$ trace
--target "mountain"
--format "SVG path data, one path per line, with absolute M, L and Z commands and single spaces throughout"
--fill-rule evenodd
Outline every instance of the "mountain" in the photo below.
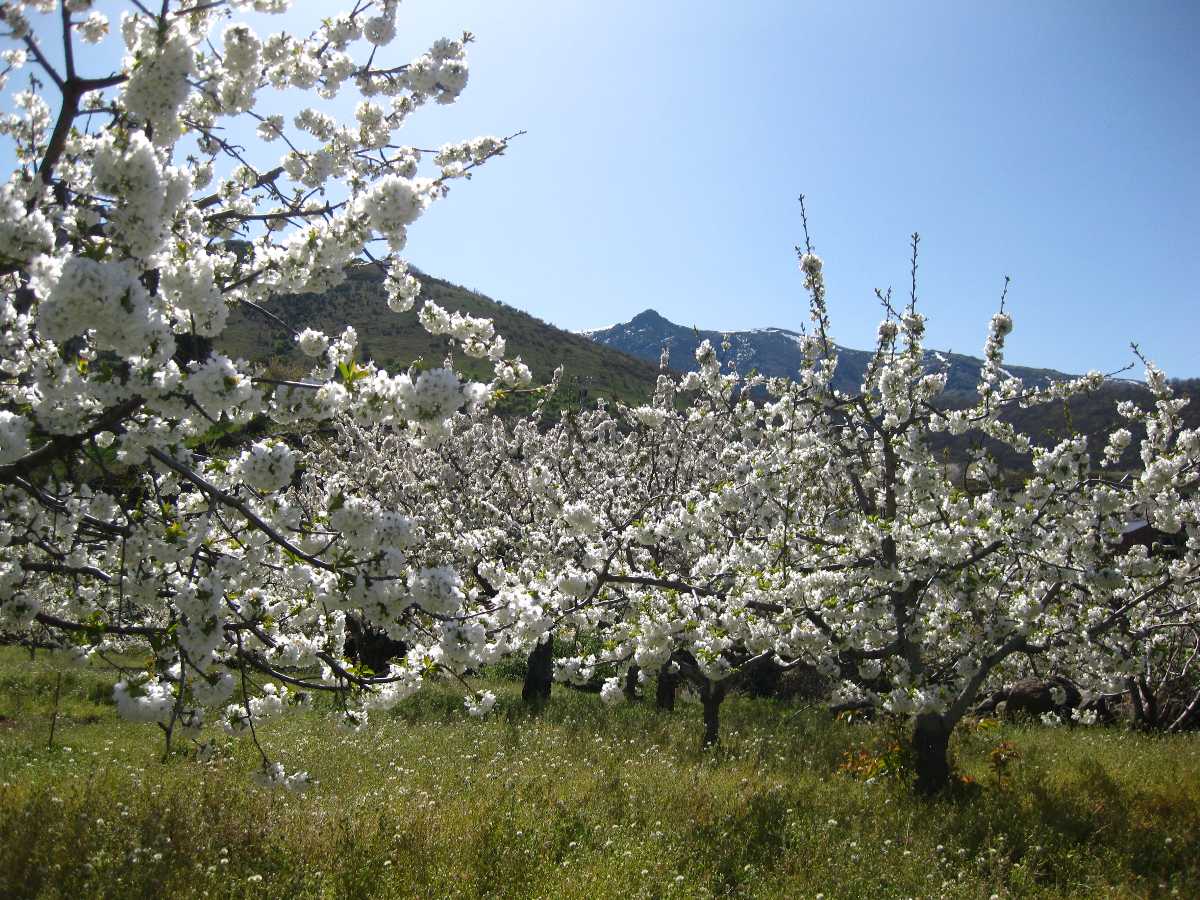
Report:
M 567 332 L 474 290 L 413 270 L 422 283 L 422 296 L 450 310 L 491 318 L 507 342 L 508 356 L 520 355 L 533 371 L 535 383 L 545 384 L 558 364 L 564 365 L 564 386 L 557 405 L 573 405 L 602 398 L 634 404 L 645 402 L 653 392 L 661 346 L 669 343 L 671 368 L 683 372 L 692 366 L 696 346 L 707 337 L 720 354 L 736 360 L 740 371 L 758 370 L 769 375 L 793 375 L 799 362 L 798 333 L 776 328 L 732 333 L 728 355 L 720 350 L 723 334 L 678 326 L 650 309 L 624 324 L 581 334 Z M 429 366 L 441 364 L 448 346 L 444 338 L 431 336 L 418 324 L 415 312 L 395 313 L 387 308 L 380 272 L 374 266 L 358 265 L 348 268 L 345 282 L 323 293 L 277 296 L 264 305 L 267 312 L 287 324 L 287 328 L 255 308 L 235 307 L 216 347 L 226 354 L 260 362 L 270 377 L 301 377 L 309 368 L 288 331 L 311 327 L 333 334 L 349 323 L 358 331 L 360 355 L 396 372 L 416 362 Z M 1126 399 L 1148 408 L 1153 401 L 1143 384 L 1113 380 L 1096 394 L 1074 398 L 1070 403 L 1012 410 L 1008 417 L 1018 428 L 1046 446 L 1074 433 L 1088 434 L 1094 455 L 1103 449 L 1098 437 L 1123 424 L 1115 413 L 1116 402 Z M 945 402 L 953 406 L 969 404 L 973 398 L 981 360 L 957 354 L 943 354 L 951 367 Z M 842 390 L 857 391 L 870 352 L 839 347 L 839 365 L 835 383 Z M 1187 427 L 1200 427 L 1200 380 L 1175 383 L 1179 394 L 1195 398 L 1182 414 Z M 467 376 L 485 380 L 491 376 L 489 363 L 459 356 L 454 362 Z M 1008 370 L 1035 385 L 1064 375 L 1049 369 L 1012 367 Z M 989 444 L 1003 466 L 1017 470 L 1027 469 L 1030 461 Z M 500 411 L 517 413 L 530 409 L 535 399 L 527 394 L 507 398 Z M 1138 468 L 1136 449 L 1141 430 L 1133 427 L 1134 441 L 1122 462 L 1122 468 Z M 961 459 L 968 445 L 961 442 L 943 442 L 952 459 Z
M 657 362 L 664 344 L 669 347 L 671 368 L 683 371 L 693 366 L 695 350 L 703 340 L 710 340 L 723 364 L 734 359 L 738 371 L 744 375 L 753 370 L 770 377 L 794 377 L 801 366 L 800 334 L 781 328 L 766 328 L 727 333 L 700 330 L 677 325 L 650 308 L 636 316 L 630 322 L 583 333 L 598 343 L 651 362 Z M 948 365 L 947 393 L 975 392 L 983 362 L 980 358 L 953 353 L 925 352 L 926 362 L 931 370 Z M 868 351 L 850 349 L 838 346 L 839 360 L 834 383 L 837 388 L 847 391 L 857 391 L 872 354 Z M 1044 386 L 1053 380 L 1071 377 L 1053 370 L 1013 366 L 1006 369 L 1030 386 Z M 731 346 L 728 352 L 721 350 L 722 341 L 727 338 Z
M 618 350 L 557 328 L 519 310 L 474 291 L 412 269 L 422 284 L 421 298 L 431 299 L 448 310 L 493 319 L 497 333 L 506 337 L 508 356 L 520 355 L 533 372 L 535 383 L 548 383 L 556 365 L 564 365 L 565 398 L 573 402 L 583 394 L 591 400 L 601 397 L 632 403 L 643 403 L 651 396 L 658 373 L 656 357 L 653 365 Z M 381 272 L 373 265 L 350 266 L 345 281 L 324 293 L 276 296 L 263 307 L 296 331 L 311 327 L 335 336 L 348 323 L 359 333 L 359 358 L 372 360 L 390 371 L 403 370 L 416 361 L 426 366 L 440 365 L 449 344 L 444 338 L 432 336 L 419 325 L 415 312 L 397 313 L 387 308 Z M 293 378 L 301 376 L 310 368 L 288 330 L 259 310 L 239 306 L 232 310 L 228 324 L 216 347 L 228 355 L 263 363 L 272 377 Z M 490 362 L 457 356 L 455 366 L 470 377 L 486 380 L 492 376 Z M 524 403 L 512 400 L 507 407 L 514 411 L 533 405 L 527 394 Z
M 711 342 L 723 364 L 732 359 L 742 375 L 754 370 L 768 376 L 794 376 L 802 363 L 798 333 L 777 327 L 729 333 L 700 330 L 675 324 L 650 308 L 626 323 L 584 332 L 593 341 L 647 361 L 658 361 L 664 344 L 668 347 L 670 368 L 683 372 L 693 365 L 695 350 L 705 338 Z M 1027 408 L 1010 407 L 1002 416 L 1040 446 L 1052 446 L 1070 435 L 1087 434 L 1093 459 L 1098 460 L 1106 435 L 1117 428 L 1129 427 L 1134 439 L 1122 458 L 1119 469 L 1140 469 L 1137 451 L 1145 429 L 1131 425 L 1117 414 L 1117 403 L 1127 400 L 1147 410 L 1153 407 L 1153 398 L 1142 383 L 1124 380 L 1111 380 L 1095 393 L 1073 397 L 1069 403 L 1056 403 Z M 983 360 L 960 354 L 926 351 L 926 366 L 931 370 L 948 365 L 948 382 L 941 401 L 948 407 L 963 408 L 978 400 L 976 391 Z M 834 387 L 852 393 L 858 391 L 872 352 L 839 347 Z M 1177 393 L 1193 400 L 1182 412 L 1185 427 L 1200 427 L 1200 379 L 1173 382 Z M 1052 369 L 1010 366 L 1005 369 L 1032 387 L 1072 377 Z M 1005 468 L 1027 473 L 1030 460 L 989 439 L 984 445 Z M 956 461 L 964 460 L 977 438 L 952 439 L 943 435 L 935 437 L 934 447 Z M 720 348 L 726 337 L 731 345 L 727 352 Z

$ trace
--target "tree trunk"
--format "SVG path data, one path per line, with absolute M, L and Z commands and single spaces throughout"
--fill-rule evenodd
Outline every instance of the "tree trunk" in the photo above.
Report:
M 1136 726 L 1141 729 L 1147 728 L 1147 721 L 1146 712 L 1143 706 L 1139 683 L 1133 678 L 1129 677 L 1126 682 L 1127 688 L 1130 694 L 1131 702 L 1133 709 Z
M 916 759 L 917 779 L 917 789 L 921 794 L 932 795 L 944 789 L 950 784 L 950 768 L 948 752 L 949 741 L 953 726 L 943 715 L 927 713 L 917 716 L 913 736 L 913 747 Z
M 780 684 L 782 680 L 783 670 L 779 663 L 773 658 L 766 658 L 750 666 L 746 672 L 746 688 L 750 696 L 757 698 L 773 698 L 778 696 Z
M 661 711 L 674 711 L 676 694 L 678 679 L 678 674 L 668 671 L 670 662 L 659 670 L 656 687 L 656 708 Z
M 1141 697 L 1146 723 L 1149 728 L 1157 729 L 1161 723 L 1156 694 L 1144 676 L 1138 676 L 1137 684 Z
M 635 665 L 630 667 L 627 671 L 623 688 L 626 701 L 633 702 L 638 700 L 637 691 L 640 669 Z
M 351 614 L 346 617 L 345 624 L 346 637 L 345 642 L 345 652 L 354 662 L 369 669 L 376 675 L 386 675 L 391 661 L 406 654 L 408 650 L 406 642 L 394 640 L 384 631 L 364 623 L 357 615 Z
M 1190 718 L 1194 716 L 1200 708 L 1200 691 L 1197 691 L 1193 696 L 1190 702 L 1185 706 L 1183 710 L 1167 729 L 1168 733 L 1176 733 L 1183 729 L 1188 723 Z
M 702 743 L 702 747 L 706 748 L 714 746 L 719 742 L 719 710 L 726 693 L 726 686 L 724 682 L 716 682 L 706 679 L 703 685 L 701 695 L 704 720 L 704 735 Z
M 528 658 L 527 669 L 522 691 L 522 700 L 528 707 L 539 708 L 549 700 L 553 678 L 553 640 L 548 637 L 531 651 Z

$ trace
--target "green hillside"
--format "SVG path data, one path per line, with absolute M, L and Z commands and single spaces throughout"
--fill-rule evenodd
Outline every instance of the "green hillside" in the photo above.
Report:
M 519 310 L 468 289 L 413 270 L 422 283 L 422 296 L 449 310 L 493 319 L 497 332 L 506 338 L 508 356 L 520 355 L 533 372 L 536 384 L 548 383 L 556 365 L 564 365 L 565 398 L 575 401 L 583 390 L 590 401 L 601 397 L 629 402 L 644 402 L 651 395 L 658 372 L 655 366 L 581 336 L 557 328 Z M 428 334 L 419 324 L 415 312 L 397 313 L 387 308 L 381 274 L 373 265 L 351 267 L 344 283 L 322 294 L 284 295 L 272 299 L 266 308 L 296 330 L 312 327 L 335 335 L 347 323 L 359 334 L 360 356 L 394 372 L 417 362 L 427 366 L 439 365 L 447 353 L 448 341 Z M 227 355 L 265 362 L 273 375 L 297 378 L 309 369 L 288 331 L 256 309 L 239 307 L 232 312 L 228 326 L 216 344 Z M 455 366 L 468 375 L 482 380 L 492 377 L 488 362 L 457 356 Z

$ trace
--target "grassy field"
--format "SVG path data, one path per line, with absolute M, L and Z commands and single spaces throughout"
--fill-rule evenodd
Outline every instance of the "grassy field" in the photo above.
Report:
M 724 704 L 724 743 L 717 752 L 699 752 L 699 709 L 684 702 L 674 714 L 656 713 L 649 702 L 604 710 L 596 696 L 560 690 L 538 718 L 520 708 L 517 684 L 496 682 L 501 701 L 487 721 L 466 718 L 457 691 L 432 689 L 355 735 L 341 734 L 317 711 L 273 722 L 263 730 L 263 743 L 293 769 L 307 769 L 317 782 L 302 796 L 266 790 L 252 783 L 256 759 L 248 741 L 231 742 L 207 764 L 181 754 L 163 764 L 157 728 L 121 723 L 108 699 L 112 678 L 100 670 L 71 668 L 50 655 L 0 647 L 0 897 L 781 897 L 1200 897 L 1200 738 L 1156 738 L 1103 729 L 1074 730 L 987 725 L 963 732 L 954 748 L 961 772 L 971 780 L 952 796 L 926 802 L 910 793 L 886 726 L 831 721 L 821 713 L 736 697 Z M 47 747 L 59 674 L 63 684 L 53 749 Z

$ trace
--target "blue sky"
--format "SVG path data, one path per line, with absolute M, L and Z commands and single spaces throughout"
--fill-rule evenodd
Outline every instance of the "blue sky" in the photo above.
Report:
M 573 330 L 620 322 L 651 306 L 676 322 L 720 329 L 802 325 L 808 312 L 791 247 L 802 239 L 796 195 L 806 193 L 816 249 L 825 259 L 835 337 L 844 345 L 867 347 L 881 317 L 874 287 L 908 291 L 908 235 L 922 233 L 919 292 L 932 346 L 978 354 L 1005 275 L 1012 275 L 1010 361 L 1071 371 L 1114 370 L 1131 360 L 1131 339 L 1174 376 L 1200 376 L 1195 343 L 1200 327 L 1200 4 L 1189 2 L 824 3 L 686 0 L 408 0 L 401 7 L 402 37 L 392 49 L 398 61 L 414 56 L 443 34 L 474 31 L 471 85 L 457 104 L 420 113 L 403 139 L 421 147 L 488 133 L 529 132 L 469 183 L 460 183 L 413 228 L 407 255 L 415 265 Z M 262 24 L 305 30 L 333 6 L 301 0 L 292 14 Z
M 1009 360 L 1076 371 L 1117 369 L 1129 360 L 1131 339 L 1175 375 L 1200 375 L 1195 336 L 1200 332 L 1200 3 L 993 3 L 605 2 L 454 2 L 411 0 L 406 6 L 414 32 L 468 27 L 476 33 L 471 86 L 451 114 L 422 117 L 422 127 L 443 118 L 451 132 L 529 130 L 506 157 L 456 192 L 414 230 L 409 256 L 430 271 L 484 291 L 572 330 L 621 321 L 650 306 L 677 322 L 714 328 L 799 327 L 807 311 L 791 248 L 801 238 L 796 196 L 806 193 L 817 251 L 826 259 L 835 334 L 847 346 L 868 346 L 881 315 L 872 289 L 908 285 L 908 235 L 923 235 L 919 290 L 934 345 L 977 353 L 1006 274 L 1013 277 L 1009 306 L 1016 319 Z

